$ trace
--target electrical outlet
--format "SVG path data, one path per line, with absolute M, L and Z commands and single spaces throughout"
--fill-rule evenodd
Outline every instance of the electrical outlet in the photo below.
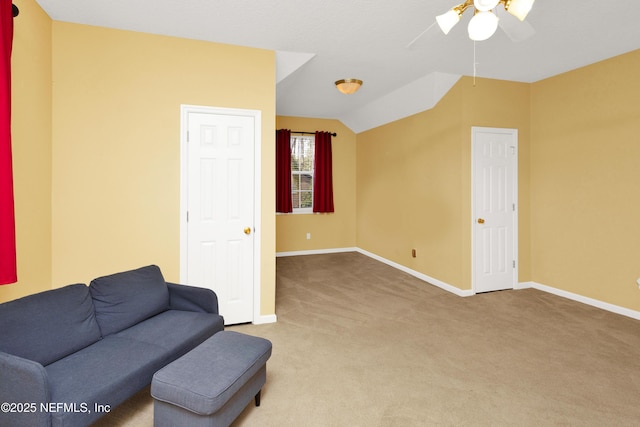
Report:
M 311 234 L 312 233 L 308 232 L 306 234 L 306 239 L 309 240 L 311 239 Z
M 415 258 L 417 257 L 417 254 L 416 249 L 412 249 L 412 257 Z
M 640 277 L 639 279 L 638 277 L 637 282 L 639 288 L 640 290 Z

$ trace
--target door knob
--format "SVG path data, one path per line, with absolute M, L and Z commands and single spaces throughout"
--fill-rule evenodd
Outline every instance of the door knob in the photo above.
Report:
M 482 218 L 478 218 L 477 221 L 480 225 L 481 224 L 485 223 L 485 220 Z
M 251 227 L 245 227 L 244 232 L 247 235 L 251 234 Z

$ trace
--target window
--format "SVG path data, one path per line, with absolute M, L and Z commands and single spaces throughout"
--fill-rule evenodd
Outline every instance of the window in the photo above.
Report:
M 287 129 L 278 129 L 276 133 L 276 213 L 334 213 L 331 137 L 336 134 L 326 132 L 317 131 L 311 136 L 291 136 L 291 131 Z M 295 133 L 308 134 L 303 132 Z
M 293 212 L 298 213 L 313 212 L 313 207 L 314 152 L 314 144 L 315 140 L 314 136 L 291 136 L 291 182 L 292 202 Z

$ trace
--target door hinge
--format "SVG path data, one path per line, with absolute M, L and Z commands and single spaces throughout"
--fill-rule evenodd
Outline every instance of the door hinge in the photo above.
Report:
M 186 222 L 189 222 L 189 211 L 187 211 L 186 214 Z
M 516 209 L 516 206 L 514 202 L 512 205 L 513 212 L 514 211 L 515 213 Z
M 513 268 L 516 268 L 516 262 L 514 259 L 512 262 Z

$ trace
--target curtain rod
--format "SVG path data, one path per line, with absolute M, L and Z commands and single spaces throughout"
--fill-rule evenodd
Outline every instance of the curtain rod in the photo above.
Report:
M 291 133 L 302 134 L 316 135 L 315 134 L 315 132 L 311 132 L 297 131 L 291 131 Z M 334 137 L 338 136 L 337 135 L 337 133 L 329 133 Z

